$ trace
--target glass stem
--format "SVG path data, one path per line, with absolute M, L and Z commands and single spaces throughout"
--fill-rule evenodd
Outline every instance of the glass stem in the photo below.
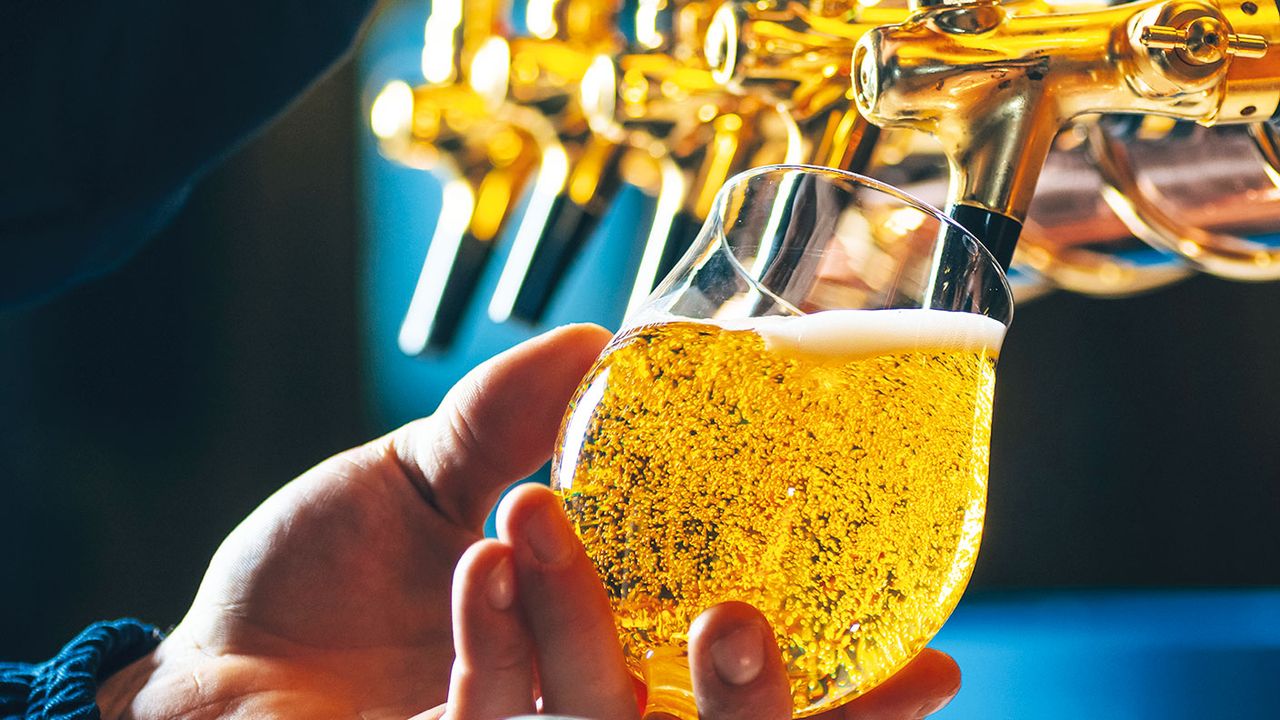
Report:
M 692 688 L 688 659 L 686 652 L 672 648 L 655 649 L 644 661 L 642 667 L 647 690 L 647 697 L 643 720 L 698 720 L 699 716 Z

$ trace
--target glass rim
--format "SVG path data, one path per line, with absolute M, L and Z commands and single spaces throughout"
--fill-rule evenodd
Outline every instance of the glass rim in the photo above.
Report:
M 972 243 L 982 257 L 997 273 L 1001 288 L 1009 300 L 1008 319 L 1002 320 L 995 318 L 1007 327 L 1011 324 L 1014 313 L 1013 293 L 1009 285 L 1007 272 L 976 235 L 938 208 L 892 185 L 858 173 L 825 166 L 797 163 L 782 163 L 759 166 L 748 169 L 730 177 L 717 193 L 711 206 L 717 210 L 712 215 L 722 224 L 724 215 L 722 208 L 732 188 L 757 176 L 787 172 L 794 172 L 838 178 L 889 196 L 918 210 L 959 232 Z M 721 227 L 719 243 L 727 243 L 727 236 Z

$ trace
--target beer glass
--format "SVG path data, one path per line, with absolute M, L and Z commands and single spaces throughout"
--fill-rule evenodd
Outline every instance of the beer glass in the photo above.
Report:
M 770 620 L 791 682 L 796 718 L 844 704 L 894 674 L 925 646 L 955 607 L 971 572 L 983 526 L 995 362 L 1013 307 L 1004 272 L 975 238 L 943 214 L 885 184 L 850 173 L 809 166 L 768 166 L 737 175 L 721 191 L 695 245 L 607 346 L 577 392 L 562 426 L 551 479 L 610 596 L 619 635 L 632 671 L 648 683 L 648 716 L 696 720 L 686 656 L 688 626 L 703 610 L 730 599 L 751 603 Z

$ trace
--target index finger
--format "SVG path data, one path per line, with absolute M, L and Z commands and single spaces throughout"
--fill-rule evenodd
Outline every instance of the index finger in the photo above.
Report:
M 522 485 L 504 499 L 499 512 L 498 527 L 501 538 L 512 545 L 519 597 L 534 641 L 544 708 L 547 712 L 619 720 L 638 717 L 634 687 L 627 670 L 606 591 L 553 493 L 543 486 Z

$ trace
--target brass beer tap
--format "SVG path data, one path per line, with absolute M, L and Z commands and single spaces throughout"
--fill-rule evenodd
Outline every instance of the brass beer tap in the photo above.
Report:
M 862 118 L 854 103 L 850 72 L 853 51 L 860 36 L 880 25 L 902 22 L 910 12 L 905 6 L 893 7 L 859 5 L 814 7 L 793 1 L 772 5 L 748 0 L 731 0 L 719 8 L 707 32 L 706 55 L 717 80 L 735 92 L 757 96 L 778 104 L 796 119 L 806 145 L 805 162 L 878 175 L 877 162 L 898 151 L 888 147 L 877 155 L 878 128 Z M 1118 259 L 1077 247 L 1061 248 L 1036 227 L 1028 227 L 1017 263 L 1060 286 L 1097 295 L 1140 289 L 1150 282 L 1164 282 L 1185 274 L 1184 270 L 1159 273 L 1144 268 L 1145 276 Z M 1044 12 L 1048 7 L 1037 0 L 1025 0 L 1016 4 L 1020 12 Z M 891 144 L 912 143 L 900 129 Z M 1118 220 L 1109 228 L 1128 233 Z M 945 198 L 928 198 L 943 203 Z
M 1114 213 L 1104 198 L 1105 184 L 1090 159 L 1082 129 L 1069 128 L 1056 138 L 1015 251 L 1011 287 L 1018 302 L 1036 298 L 1056 288 L 1098 297 L 1122 297 L 1170 284 L 1188 276 L 1191 268 L 1135 239 L 1123 220 Z M 874 147 L 866 174 L 900 188 L 934 206 L 945 206 L 948 192 L 948 163 L 934 137 L 911 130 L 897 128 L 884 131 Z
M 581 105 L 579 87 L 593 59 L 600 54 L 614 54 L 624 43 L 615 26 L 621 9 L 618 0 L 547 0 L 525 4 L 525 24 L 531 36 L 511 38 L 492 36 L 480 52 L 493 57 L 493 64 L 504 71 L 492 73 L 486 85 L 471 83 L 496 108 L 506 103 L 535 110 L 553 125 L 564 161 L 558 175 L 535 187 L 529 202 L 530 211 L 547 207 L 521 224 L 489 305 L 489 317 L 497 323 L 513 318 L 531 322 L 539 319 L 570 262 L 598 224 L 620 185 L 619 164 L 626 149 L 613 139 L 591 131 Z
M 1019 14 L 991 1 L 922 8 L 902 23 L 875 29 L 860 38 L 853 56 L 853 88 L 859 108 L 876 125 L 910 127 L 932 133 L 939 139 L 950 162 L 952 185 L 949 203 L 952 214 L 982 238 L 1000 261 L 1008 265 L 1052 139 L 1069 119 L 1092 113 L 1149 113 L 1196 121 L 1206 125 L 1259 121 L 1273 116 L 1280 101 L 1280 53 L 1268 49 L 1280 39 L 1280 14 L 1274 4 L 1216 4 L 1207 0 L 1144 0 L 1108 8 L 1082 11 Z
M 1197 270 L 1246 281 L 1280 277 L 1280 125 L 1275 119 L 1280 98 L 1280 13 L 1275 0 L 1145 0 L 1107 7 L 1104 0 L 973 0 L 635 0 L 624 13 L 624 0 L 538 0 L 520 4 L 527 35 L 515 37 L 505 23 L 506 0 L 435 0 L 425 26 L 422 87 L 392 82 L 378 96 L 370 119 L 384 156 L 440 176 L 446 197 L 399 341 L 410 355 L 446 345 L 461 320 L 495 241 L 513 236 L 487 315 L 494 321 L 540 319 L 567 268 L 626 182 L 655 197 L 628 306 L 642 302 L 698 233 L 718 188 L 735 173 L 770 162 L 797 162 L 853 170 L 899 185 L 950 212 L 983 239 L 1033 295 L 1051 286 L 1094 295 L 1117 296 L 1164 285 Z M 1208 127 L 1194 133 L 1162 131 L 1191 122 Z
M 799 162 L 795 122 L 766 103 L 727 92 L 713 77 L 700 51 L 713 8 L 709 3 L 687 2 L 668 5 L 670 31 L 663 33 L 659 15 L 648 15 L 644 2 L 638 15 L 637 38 L 652 51 L 597 57 L 582 86 L 583 104 L 593 130 L 636 149 L 628 166 L 646 165 L 632 180 L 657 192 L 657 206 L 627 308 L 636 307 L 675 263 L 701 227 L 716 192 L 728 178 L 748 168 L 773 162 Z
M 495 242 L 517 215 L 518 204 L 531 180 L 548 170 L 547 157 L 555 153 L 556 135 L 550 123 L 533 111 L 503 106 L 496 108 L 473 88 L 470 81 L 493 73 L 492 60 L 479 51 L 501 29 L 500 4 L 495 1 L 436 0 L 426 23 L 422 67 L 426 84 L 416 89 L 395 81 L 383 89 L 374 105 L 375 130 L 384 154 L 411 167 L 427 170 L 440 178 L 443 193 L 442 208 L 397 341 L 405 354 L 418 355 L 448 345 L 457 329 Z
M 881 23 L 900 21 L 906 14 L 905 9 L 819 6 L 820 11 L 795 1 L 773 2 L 730 0 L 717 10 L 706 33 L 704 52 L 715 80 L 735 94 L 753 96 L 778 106 L 795 120 L 804 144 L 803 161 L 807 163 L 863 172 L 878 133 L 877 128 L 862 118 L 854 103 L 850 81 L 851 54 L 858 38 Z

